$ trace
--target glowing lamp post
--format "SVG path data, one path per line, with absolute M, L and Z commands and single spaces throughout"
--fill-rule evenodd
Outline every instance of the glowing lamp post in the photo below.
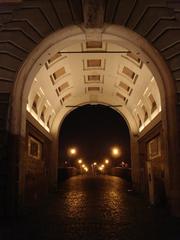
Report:
M 121 149 L 119 147 L 115 146 L 111 148 L 111 153 L 114 158 L 117 158 L 121 156 Z
M 96 174 L 97 163 L 95 161 L 92 165 L 91 163 L 92 173 L 93 175 L 97 175 Z
M 78 162 L 80 164 L 82 164 L 82 159 L 79 159 Z
M 109 164 L 109 159 L 105 159 L 105 164 Z
M 77 152 L 77 149 L 73 147 L 74 148 L 70 148 L 69 150 L 69 154 L 72 156 L 75 156 Z
M 109 167 L 109 159 L 105 159 L 104 161 L 106 168 L 106 172 L 108 175 Z
M 82 174 L 82 165 L 83 161 L 84 160 L 80 159 L 79 158 L 78 163 L 80 166 L 80 174 Z
M 111 149 L 112 155 L 112 156 L 116 158 L 120 156 L 121 152 L 120 153 L 120 148 L 116 147 L 114 147 Z
M 77 152 L 77 149 L 74 147 L 68 149 L 68 153 L 69 157 L 73 157 L 76 156 Z M 71 167 L 71 163 L 69 159 L 69 164 Z

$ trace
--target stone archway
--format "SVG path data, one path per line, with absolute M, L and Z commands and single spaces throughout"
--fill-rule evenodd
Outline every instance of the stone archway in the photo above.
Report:
M 2 25 L 0 43 L 0 49 L 1 59 L 0 63 L 1 99 L 2 127 L 0 131 L 2 138 L 1 148 L 2 164 L 2 181 L 1 196 L 11 189 L 7 189 L 7 179 L 12 175 L 11 183 L 18 179 L 16 173 L 16 162 L 19 158 L 18 153 L 15 162 L 8 161 L 13 174 L 7 174 L 7 161 L 8 143 L 7 138 L 9 134 L 13 147 L 18 147 L 19 135 L 11 127 L 11 119 L 17 119 L 11 116 L 13 105 L 11 101 L 12 97 L 12 89 L 18 72 L 26 58 L 38 43 L 52 32 L 60 28 L 70 25 L 84 22 L 89 27 L 102 26 L 104 20 L 106 22 L 125 26 L 143 36 L 163 55 L 175 81 L 174 83 L 166 81 L 164 86 L 166 91 L 167 113 L 167 125 L 165 129 L 170 130 L 167 146 L 172 162 L 171 171 L 172 171 L 170 183 L 170 196 L 174 210 L 180 206 L 178 204 L 180 195 L 177 187 L 179 183 L 178 170 L 179 166 L 178 159 L 179 155 L 177 133 L 179 128 L 176 123 L 178 118 L 179 108 L 179 41 L 178 37 L 179 33 L 179 17 L 178 12 L 179 4 L 162 1 L 158 3 L 142 1 L 134 1 L 130 9 L 127 1 L 116 2 L 116 5 L 112 5 L 111 2 L 103 2 L 102 0 L 98 6 L 95 1 L 86 1 L 81 5 L 81 1 L 77 1 L 75 5 L 72 1 L 69 5 L 65 0 L 61 2 L 53 0 L 54 1 L 44 3 L 43 1 L 32 1 L 17 3 L 13 5 L 4 5 L 4 10 L 0 13 L 2 17 L 1 21 Z M 93 21 L 90 15 L 92 8 L 95 9 L 94 19 L 98 21 Z M 169 72 L 166 74 L 161 73 L 165 80 L 169 76 Z M 97 18 L 99 13 L 105 17 L 98 19 Z M 16 192 L 16 186 L 14 186 L 12 191 Z M 123 14 L 125 9 L 127 14 Z M 65 16 L 63 10 L 67 13 Z M 12 152 L 16 152 L 15 148 Z
M 135 33 L 122 27 L 105 25 L 103 29 L 87 30 L 82 27 L 74 26 L 54 33 L 44 40 L 29 56 L 20 71 L 17 78 L 14 90 L 13 101 L 20 104 L 13 104 L 12 119 L 13 122 L 12 127 L 12 133 L 20 136 L 20 145 L 22 160 L 20 160 L 21 166 L 23 165 L 23 153 L 24 139 L 26 135 L 26 109 L 27 101 L 31 85 L 37 73 L 45 63 L 49 57 L 50 52 L 52 56 L 56 53 L 57 49 L 62 49 L 73 43 L 80 41 L 87 41 L 88 38 L 95 41 L 100 38 L 104 41 L 111 41 L 137 54 L 148 67 L 151 70 L 159 88 L 162 105 L 162 113 L 160 118 L 144 129 L 146 133 L 151 129 L 160 121 L 162 122 L 162 127 L 164 130 L 162 137 L 165 139 L 169 139 L 169 135 L 174 135 L 173 128 L 167 128 L 171 115 L 166 110 L 174 105 L 172 98 L 171 101 L 167 100 L 167 96 L 169 93 L 172 97 L 174 93 L 173 91 L 172 80 L 169 72 L 163 60 L 160 56 L 145 40 Z M 137 139 L 141 138 L 141 135 L 145 133 L 138 133 L 136 123 L 131 120 L 132 116 L 125 111 L 117 108 L 124 116 L 131 130 L 131 145 L 133 150 L 132 153 L 133 178 L 135 187 L 138 189 L 141 184 L 140 170 L 141 168 L 139 161 Z M 56 179 L 58 152 L 57 148 L 58 144 L 59 127 L 64 117 L 70 111 L 65 108 L 58 112 L 52 123 L 51 130 L 51 134 L 46 134 L 52 142 L 52 147 L 53 157 L 50 159 L 51 185 L 56 185 Z M 171 146 L 168 142 L 164 154 L 165 161 L 166 189 L 170 197 L 170 192 L 169 187 L 171 180 L 169 154 L 174 151 L 175 145 Z M 97 100 L 93 99 L 87 100 L 86 98 L 74 102 L 74 104 L 83 104 L 87 102 L 98 103 L 113 104 L 108 98 L 105 100 L 101 99 Z M 21 188 L 20 192 L 23 192 L 24 184 L 24 169 L 23 166 L 20 170 Z M 165 89 L 169 89 L 168 93 L 166 93 Z M 21 124 L 17 124 L 18 121 Z M 175 127 L 175 121 L 173 125 Z

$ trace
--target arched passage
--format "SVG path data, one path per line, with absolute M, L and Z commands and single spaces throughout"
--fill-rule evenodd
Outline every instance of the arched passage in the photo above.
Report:
M 51 143 L 51 156 L 49 160 L 49 175 L 51 186 L 56 185 L 58 160 L 58 141 L 59 127 L 62 121 L 71 109 L 80 105 L 87 103 L 94 104 L 101 103 L 114 108 L 122 114 L 126 120 L 131 131 L 131 141 L 133 178 L 134 186 L 138 189 L 144 190 L 147 186 L 146 171 L 146 163 L 147 157 L 140 160 L 139 153 L 139 143 L 146 147 L 157 136 L 161 138 L 163 142 L 174 134 L 174 129 L 175 123 L 171 126 L 168 125 L 171 118 L 169 110 L 174 103 L 174 90 L 170 74 L 163 60 L 155 50 L 141 37 L 135 33 L 123 27 L 105 25 L 102 29 L 89 30 L 81 26 L 73 26 L 63 30 L 57 31 L 48 37 L 30 54 L 18 75 L 14 90 L 13 103 L 12 118 L 11 132 L 24 138 L 27 132 L 26 125 L 27 120 L 40 129 Z M 169 154 L 174 152 L 175 144 L 168 142 L 163 149 L 163 173 L 167 195 L 170 195 L 169 186 L 171 183 L 170 163 Z M 21 163 L 20 174 L 20 184 L 21 190 L 23 193 L 26 175 L 26 170 Z M 146 138 L 146 134 L 156 126 L 161 126 L 150 133 L 150 138 Z M 61 84 L 55 85 L 61 77 L 68 80 Z M 44 80 L 48 74 L 48 86 Z M 50 92 L 50 85 L 55 93 Z M 77 81 L 80 77 L 83 84 Z M 26 151 L 24 146 L 23 142 L 23 151 Z M 147 154 L 147 150 L 141 154 Z M 81 61 L 81 66 L 77 64 Z M 168 96 L 173 96 L 169 100 Z M 22 141 L 20 145 L 22 151 Z M 176 121 L 173 117 L 172 122 Z M 74 69 L 70 71 L 74 65 Z M 65 94 L 64 90 L 68 90 Z M 59 100 L 55 100 L 55 96 Z M 142 140 L 144 136 L 145 141 Z

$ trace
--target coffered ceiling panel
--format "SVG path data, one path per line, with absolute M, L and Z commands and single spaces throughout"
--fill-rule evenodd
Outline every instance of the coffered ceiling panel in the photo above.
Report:
M 83 103 L 87 103 L 87 98 L 90 103 L 104 103 L 110 106 L 117 105 L 120 112 L 129 112 L 136 123 L 140 132 L 161 110 L 161 104 L 159 90 L 156 81 L 147 66 L 143 62 L 138 55 L 116 44 L 106 41 L 82 41 L 75 44 L 71 44 L 61 51 L 57 50 L 55 54 L 49 55 L 49 58 L 37 74 L 33 82 L 29 95 L 27 109 L 49 132 L 53 118 L 60 111 L 70 105 L 76 106 L 79 102 Z

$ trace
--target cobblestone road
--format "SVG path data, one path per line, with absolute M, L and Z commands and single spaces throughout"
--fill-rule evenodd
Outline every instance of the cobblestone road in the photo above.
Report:
M 47 205 L 37 211 L 33 216 L 24 217 L 18 220 L 9 227 L 4 227 L 1 233 L 0 239 L 6 240 L 57 240 L 102 240 L 155 240 L 157 239 L 180 240 L 180 220 L 169 217 L 167 213 L 161 209 L 150 208 L 140 197 L 131 192 L 125 182 L 119 178 L 108 176 L 102 176 L 100 177 L 74 177 L 66 181 L 59 187 L 59 191 L 51 199 Z

